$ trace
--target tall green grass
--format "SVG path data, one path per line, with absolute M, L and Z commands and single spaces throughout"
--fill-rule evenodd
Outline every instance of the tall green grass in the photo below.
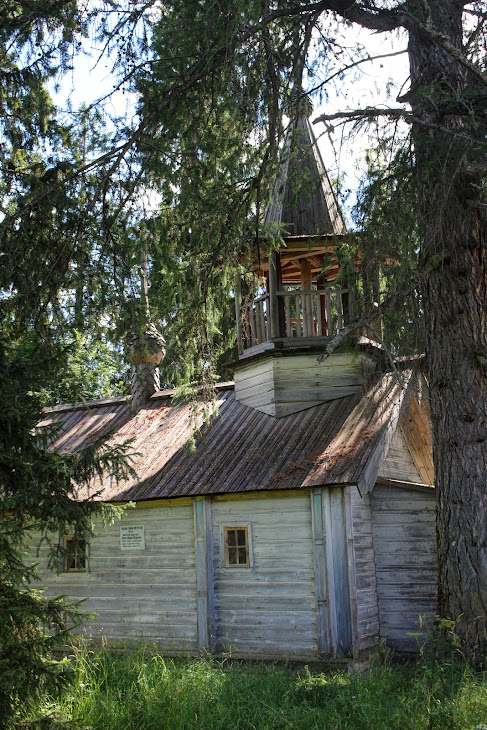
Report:
M 76 683 L 61 704 L 41 708 L 52 717 L 69 719 L 71 727 L 98 730 L 178 730 L 194 728 L 202 730 L 334 730 L 358 729 L 363 730 L 426 730 L 473 730 L 485 723 L 487 730 L 487 675 L 477 673 L 466 664 L 451 659 L 419 661 L 407 666 L 377 666 L 366 676 L 335 671 L 324 673 L 311 666 L 297 669 L 288 666 L 218 660 L 210 657 L 191 659 L 173 659 L 150 653 L 142 648 L 123 654 L 113 654 L 104 648 L 94 651 L 81 647 L 75 654 Z

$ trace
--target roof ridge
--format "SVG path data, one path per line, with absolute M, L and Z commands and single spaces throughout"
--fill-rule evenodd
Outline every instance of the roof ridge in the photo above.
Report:
M 42 412 L 46 414 L 68 412 L 84 409 L 88 410 L 103 407 L 109 405 L 118 405 L 130 404 L 131 399 L 130 395 L 121 396 L 92 400 L 85 400 L 69 404 L 69 403 L 43 407 Z M 158 391 L 152 395 L 148 401 L 170 399 L 177 393 L 177 389 L 166 389 Z M 225 381 L 223 382 L 214 384 L 215 391 L 232 390 L 234 386 L 234 381 Z M 204 387 L 200 385 L 195 388 L 196 392 L 201 392 Z

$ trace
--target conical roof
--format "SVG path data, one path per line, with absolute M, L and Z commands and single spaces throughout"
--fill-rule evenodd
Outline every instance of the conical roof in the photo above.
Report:
M 331 234 L 339 235 L 347 233 L 347 228 L 343 218 L 327 172 L 324 165 L 308 116 L 308 105 L 301 105 L 301 109 L 291 121 L 282 150 L 280 167 L 274 185 L 271 200 L 264 218 L 264 224 L 272 223 L 284 226 L 285 237 L 322 235 Z

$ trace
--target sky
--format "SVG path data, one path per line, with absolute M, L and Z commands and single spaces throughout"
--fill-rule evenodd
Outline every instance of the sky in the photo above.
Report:
M 396 98 L 399 93 L 403 93 L 408 76 L 408 63 L 405 37 L 374 33 L 365 29 L 351 28 L 345 29 L 340 40 L 345 49 L 353 47 L 358 42 L 365 46 L 370 56 L 382 56 L 378 59 L 361 64 L 359 68 L 352 70 L 344 80 L 326 85 L 327 99 L 320 104 L 315 100 L 312 121 L 324 113 L 333 113 L 371 106 L 398 106 Z M 344 195 L 342 206 L 350 223 L 350 211 L 355 201 L 359 181 L 365 170 L 365 154 L 377 141 L 363 131 L 349 139 L 350 125 L 344 126 L 334 121 L 334 129 L 331 134 L 322 123 L 315 125 L 314 130 L 324 162 L 332 179 L 340 178 Z M 85 55 L 76 59 L 74 69 L 61 80 L 60 88 L 56 95 L 59 101 L 68 99 L 75 110 L 83 104 L 89 104 L 112 91 L 114 84 L 109 62 L 105 57 L 97 62 L 98 55 L 96 46 L 89 39 L 84 42 Z M 106 103 L 107 115 L 121 116 L 125 112 L 131 117 L 136 96 L 129 93 L 116 92 Z M 346 49 L 343 55 L 343 65 L 347 66 L 351 62 Z M 317 84 L 317 79 L 309 79 L 309 89 Z M 390 53 L 397 54 L 386 58 L 382 57 Z

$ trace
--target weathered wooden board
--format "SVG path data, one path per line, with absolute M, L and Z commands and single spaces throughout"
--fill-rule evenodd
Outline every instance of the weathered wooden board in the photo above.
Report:
M 380 635 L 375 556 L 371 520 L 371 507 L 370 492 L 361 496 L 356 487 L 349 487 L 347 493 L 349 504 L 351 531 L 350 538 L 354 568 L 354 583 L 351 587 L 352 598 L 356 613 L 356 633 L 354 650 L 361 651 L 368 649 L 378 644 Z
M 325 545 L 327 568 L 327 584 L 332 650 L 334 656 L 342 657 L 349 655 L 352 649 L 352 636 L 348 550 L 348 542 L 346 528 L 345 501 L 344 489 L 340 487 L 323 489 L 323 518 L 325 537 Z
M 392 441 L 382 465 L 379 473 L 379 477 L 401 481 L 420 483 L 424 481 L 423 477 L 413 459 L 409 449 L 408 444 L 401 428 L 398 427 Z
M 434 484 L 434 472 L 432 446 L 432 439 L 430 421 L 430 411 L 426 393 L 424 393 L 422 399 L 418 398 L 416 394 L 412 396 L 404 412 L 401 421 L 401 426 L 408 443 L 411 454 L 422 476 L 422 482 L 429 484 Z M 425 390 L 423 382 L 423 389 Z
M 256 409 L 277 417 L 286 416 L 325 402 L 360 392 L 362 381 L 361 361 L 359 357 L 347 354 L 334 354 L 321 364 L 317 362 L 316 354 L 294 355 L 279 355 L 273 356 L 269 355 L 268 359 L 250 364 L 235 371 L 235 393 L 238 400 Z
M 84 630 L 88 635 L 97 636 L 103 634 L 112 639 L 154 639 L 170 651 L 193 651 L 197 649 L 197 603 L 193 506 L 190 500 L 169 500 L 165 503 L 139 505 L 134 509 L 126 509 L 122 521 L 106 527 L 99 526 L 89 545 L 89 573 L 53 573 L 46 569 L 46 549 L 41 547 L 40 558 L 41 576 L 49 595 L 65 594 L 75 599 L 88 598 L 87 609 L 98 614 Z M 123 553 L 120 547 L 120 525 L 143 525 L 145 529 L 145 549 Z
M 423 491 L 377 484 L 371 495 L 372 518 L 381 636 L 394 648 L 405 651 L 415 651 L 419 639 L 411 634 L 424 634 L 420 628 L 420 615 L 431 621 L 436 613 L 436 585 L 437 573 L 435 527 L 435 496 L 433 491 Z
M 308 655 L 317 652 L 316 603 L 313 573 L 313 549 L 309 490 L 298 493 L 260 496 L 246 495 L 214 498 L 212 505 L 213 539 L 217 636 L 217 645 L 220 650 L 232 649 L 244 654 L 275 655 Z M 253 566 L 249 568 L 226 568 L 222 543 L 222 532 L 225 525 L 248 525 L 253 554 Z

